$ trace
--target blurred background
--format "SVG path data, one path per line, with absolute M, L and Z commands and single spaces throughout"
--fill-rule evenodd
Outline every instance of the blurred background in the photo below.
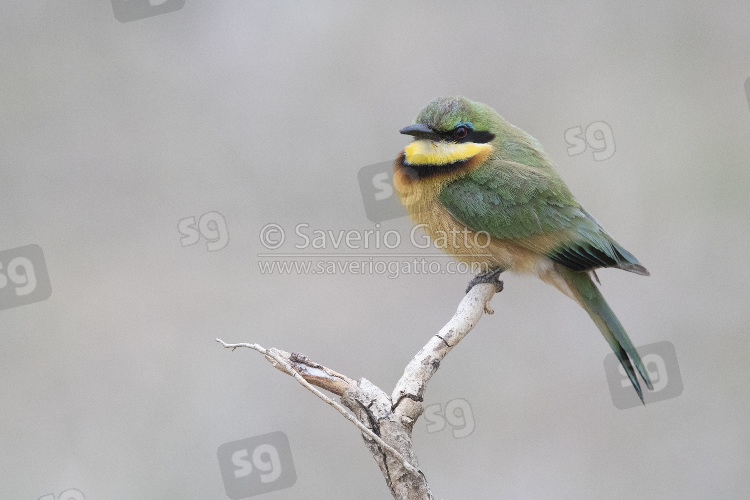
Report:
M 0 241 L 0 497 L 10 499 L 221 499 L 250 493 L 266 499 L 390 499 L 383 478 L 355 428 L 253 350 L 224 350 L 213 338 L 296 351 L 351 377 L 364 377 L 390 393 L 407 362 L 454 313 L 471 274 L 263 273 L 262 262 L 320 261 L 295 247 L 299 223 L 311 238 L 314 231 L 397 231 L 406 241 L 412 226 L 407 216 L 373 222 L 358 174 L 365 167 L 392 160 L 409 140 L 398 133 L 435 96 L 458 94 L 486 103 L 541 141 L 579 201 L 652 272 L 649 278 L 614 270 L 600 271 L 603 292 L 638 347 L 667 342 L 677 356 L 658 377 L 681 385 L 645 406 L 618 409 L 604 366 L 609 347 L 585 313 L 565 296 L 535 279 L 506 276 L 504 291 L 492 300 L 495 316 L 486 316 L 441 365 L 424 398 L 429 411 L 414 427 L 415 448 L 436 498 L 682 498 L 746 498 L 750 489 L 750 386 L 746 252 L 750 244 L 750 106 L 744 83 L 750 76 L 750 6 L 745 2 L 573 2 L 526 6 L 505 2 L 223 2 L 118 0 L 51 2 L 30 0 L 3 4 L 0 23 Z M 404 243 L 398 249 L 371 249 L 363 260 L 399 260 L 388 253 L 436 254 Z M 260 239 L 267 224 L 276 224 L 288 234 L 283 247 L 270 250 Z M 332 248 L 328 240 L 325 261 L 349 262 L 360 249 Z

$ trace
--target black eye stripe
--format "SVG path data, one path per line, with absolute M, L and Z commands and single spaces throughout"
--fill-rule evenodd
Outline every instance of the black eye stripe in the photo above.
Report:
M 487 143 L 492 141 L 495 137 L 495 135 L 487 131 L 479 131 L 473 130 L 467 127 L 463 127 L 467 130 L 467 135 L 460 139 L 457 139 L 453 134 L 453 130 L 447 132 L 443 132 L 439 134 L 445 141 L 461 143 L 467 142 L 480 143 Z

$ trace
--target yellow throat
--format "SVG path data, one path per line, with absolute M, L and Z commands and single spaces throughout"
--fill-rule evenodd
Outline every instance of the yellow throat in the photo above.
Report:
M 443 165 L 466 160 L 480 153 L 488 153 L 492 150 L 492 146 L 488 143 L 475 143 L 469 142 L 463 143 L 445 142 L 443 141 L 437 142 L 425 139 L 416 140 L 407 145 L 405 149 L 405 163 L 415 165 Z

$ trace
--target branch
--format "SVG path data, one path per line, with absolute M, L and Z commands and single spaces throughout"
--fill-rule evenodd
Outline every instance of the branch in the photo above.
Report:
M 426 386 L 444 358 L 473 328 L 484 313 L 493 314 L 489 302 L 496 292 L 502 290 L 502 281 L 496 285 L 485 283 L 475 285 L 461 301 L 453 317 L 410 361 L 390 397 L 384 391 L 363 378 L 357 381 L 312 361 L 304 355 L 248 343 L 228 344 L 217 338 L 222 345 L 233 350 L 239 347 L 245 347 L 261 352 L 274 367 L 292 376 L 301 384 L 339 412 L 358 427 L 381 470 L 394 498 L 401 500 L 433 499 L 424 475 L 418 468 L 417 456 L 413 453 L 411 436 L 414 424 L 423 411 L 422 402 Z M 322 388 L 340 397 L 343 403 L 353 414 L 315 388 Z
M 233 350 L 239 347 L 246 347 L 262 352 L 273 366 L 292 376 L 301 384 L 325 402 L 334 408 L 363 432 L 385 449 L 392 453 L 412 474 L 422 474 L 419 470 L 407 462 L 400 453 L 352 416 L 345 408 L 322 393 L 306 380 L 306 376 L 315 381 L 317 386 L 339 389 L 341 380 L 337 377 L 342 377 L 349 381 L 354 388 L 356 388 L 356 382 L 316 363 L 310 362 L 309 366 L 319 372 L 312 372 L 306 369 L 298 371 L 292 366 L 293 363 L 298 365 L 309 360 L 306 356 L 295 353 L 290 354 L 274 348 L 266 349 L 259 345 L 243 343 L 237 344 L 228 344 L 219 338 L 215 339 L 225 347 Z M 344 390 L 338 395 L 343 396 Z M 330 376 L 329 372 L 335 374 Z
M 436 334 L 429 341 L 414 357 L 406 367 L 403 375 L 397 383 L 393 392 L 392 397 L 395 409 L 405 397 L 422 402 L 426 385 L 437 370 L 444 357 L 471 331 L 481 318 L 483 313 L 495 314 L 488 304 L 498 289 L 489 284 L 475 285 L 460 303 L 455 314 L 447 324 Z

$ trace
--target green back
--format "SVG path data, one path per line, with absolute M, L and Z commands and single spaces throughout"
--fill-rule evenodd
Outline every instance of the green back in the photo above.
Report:
M 476 231 L 485 231 L 496 238 L 511 240 L 515 243 L 540 253 L 574 270 L 584 271 L 604 267 L 617 267 L 636 272 L 645 271 L 634 257 L 612 239 L 593 217 L 575 201 L 565 184 L 550 167 L 529 168 L 522 164 L 500 160 L 491 161 L 445 186 L 440 193 L 440 201 L 459 222 Z M 527 238 L 535 235 L 559 233 L 560 242 L 548 248 L 535 247 Z M 571 241 L 570 232 L 575 236 Z

